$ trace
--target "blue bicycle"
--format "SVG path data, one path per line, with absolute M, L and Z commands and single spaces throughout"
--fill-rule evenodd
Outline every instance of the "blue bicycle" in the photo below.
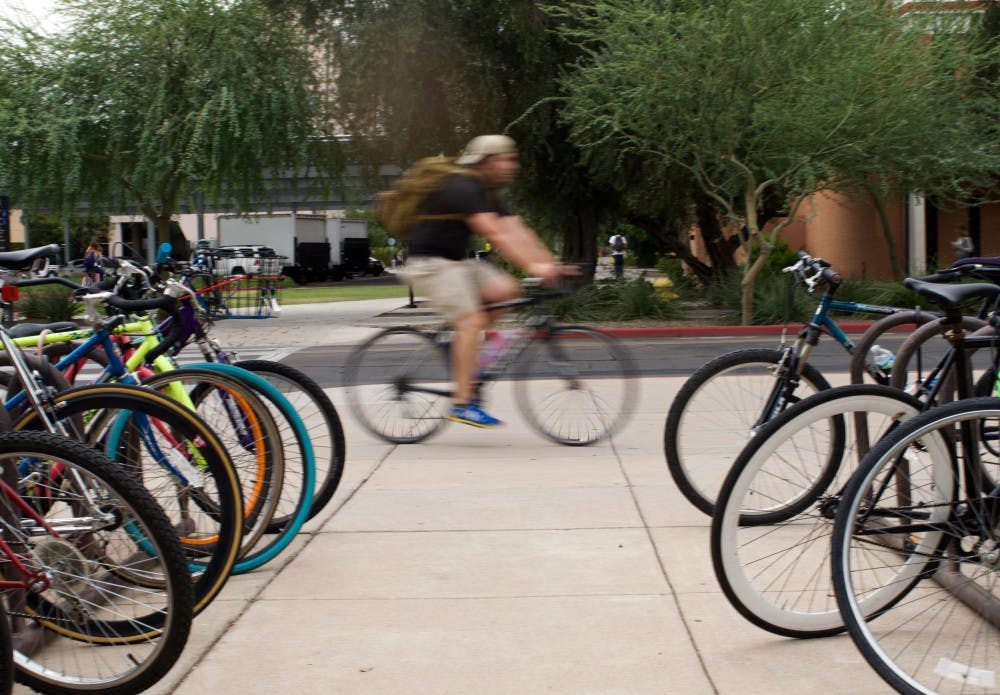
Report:
M 825 260 L 800 252 L 798 262 L 785 269 L 811 293 L 822 286 L 826 288 L 811 319 L 804 324 L 793 342 L 780 344 L 777 349 L 753 348 L 730 352 L 712 360 L 694 372 L 684 384 L 673 401 L 666 420 L 664 435 L 665 455 L 670 473 L 682 493 L 694 506 L 711 516 L 719 488 L 733 462 L 760 427 L 792 404 L 814 393 L 830 387 L 829 381 L 808 361 L 823 333 L 828 333 L 851 355 L 850 372 L 852 383 L 861 383 L 866 377 L 878 383 L 888 384 L 891 362 L 878 364 L 870 355 L 877 339 L 886 331 L 908 325 L 917 327 L 937 317 L 935 313 L 913 309 L 836 300 L 835 295 L 843 280 Z M 854 344 L 830 314 L 834 312 L 883 316 Z M 843 421 L 835 419 L 830 422 L 834 437 L 843 437 Z

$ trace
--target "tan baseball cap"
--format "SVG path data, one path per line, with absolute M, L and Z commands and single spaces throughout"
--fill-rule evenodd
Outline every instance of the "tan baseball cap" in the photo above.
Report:
M 516 142 L 508 136 L 496 134 L 478 136 L 469 141 L 460 157 L 455 161 L 460 165 L 467 165 L 476 164 L 491 155 L 517 153 Z

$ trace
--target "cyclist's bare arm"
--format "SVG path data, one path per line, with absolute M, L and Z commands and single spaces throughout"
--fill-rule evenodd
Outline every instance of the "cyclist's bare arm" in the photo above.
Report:
M 520 267 L 528 274 L 540 278 L 547 283 L 555 282 L 560 277 L 571 272 L 568 267 L 562 266 L 554 256 L 533 231 L 524 224 L 518 216 L 501 216 L 491 211 L 468 216 L 466 222 L 472 230 L 481 236 L 501 253 L 505 257 Z

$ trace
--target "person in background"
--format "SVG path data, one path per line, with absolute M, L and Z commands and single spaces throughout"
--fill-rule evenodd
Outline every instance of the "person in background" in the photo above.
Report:
M 958 238 L 953 241 L 952 245 L 955 249 L 956 260 L 970 257 L 974 249 L 974 244 L 965 226 L 963 225 L 958 227 Z
M 102 255 L 100 244 L 96 240 L 92 240 L 86 250 L 83 258 L 84 274 L 89 280 L 89 285 L 104 280 L 104 270 L 101 263 Z
M 609 240 L 614 266 L 615 277 L 621 279 L 624 274 L 624 259 L 628 246 L 626 237 L 620 233 L 615 233 Z

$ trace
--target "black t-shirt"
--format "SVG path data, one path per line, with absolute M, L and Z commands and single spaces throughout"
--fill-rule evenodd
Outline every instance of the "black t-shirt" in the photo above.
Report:
M 441 257 L 453 260 L 461 260 L 469 257 L 471 236 L 473 232 L 465 223 L 465 218 L 482 212 L 494 212 L 500 215 L 510 214 L 496 192 L 488 190 L 478 178 L 472 175 L 453 175 L 448 178 L 440 190 L 430 195 L 424 204 L 421 213 L 427 215 L 455 215 L 456 219 L 433 219 L 421 221 L 410 233 L 410 256 L 426 256 Z

